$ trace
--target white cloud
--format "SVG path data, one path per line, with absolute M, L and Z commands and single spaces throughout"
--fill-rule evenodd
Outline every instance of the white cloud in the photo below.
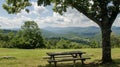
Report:
M 45 13 L 49 11 L 43 6 L 38 6 L 36 2 L 32 2 L 33 8 L 32 6 L 33 10 L 32 9 L 30 13 L 32 14 L 41 15 L 43 13 Z
M 64 13 L 64 15 L 62 15 L 62 16 L 56 13 L 53 13 L 53 16 L 49 18 L 46 19 L 54 18 L 50 20 L 54 22 L 51 23 L 59 23 L 54 25 L 54 26 L 61 27 L 75 26 L 80 27 L 92 26 L 96 26 L 97 25 L 82 14 L 77 11 L 77 10 L 70 8 L 68 8 L 68 12 Z
M 22 10 L 20 14 L 19 12 L 16 16 L 12 17 L 11 18 L 8 14 L 8 17 L 0 17 L 0 25 L 5 28 L 17 28 L 21 27 L 21 26 L 24 22 L 25 21 L 32 20 L 36 21 L 40 28 L 41 27 L 45 27 L 49 26 L 54 27 L 67 27 L 69 26 L 74 27 L 72 26 L 80 27 L 93 26 L 97 26 L 97 24 L 93 22 L 86 17 L 81 13 L 80 14 L 77 10 L 70 8 L 67 9 L 69 10 L 65 13 L 63 14 L 65 15 L 60 15 L 57 13 L 53 12 L 53 14 L 51 15 L 49 15 L 50 12 L 51 14 L 50 10 L 43 6 L 36 6 L 38 5 L 34 2 L 32 2 L 33 6 L 30 10 L 31 10 L 30 13 L 26 13 L 25 10 Z M 119 26 L 120 26 L 120 23 L 118 23 L 120 20 L 120 15 L 118 15 L 118 16 L 114 24 L 114 25 Z M 48 15 L 45 16 L 45 14 L 48 14 Z
M 41 14 L 44 14 L 48 12 L 50 10 L 47 9 L 43 6 L 37 6 L 37 3 L 36 2 L 32 2 L 32 7 L 30 8 L 31 7 L 27 8 L 31 11 L 28 13 L 24 10 L 22 10 L 19 14 L 18 12 L 17 16 L 31 16 L 33 15 L 37 16 L 41 16 Z
M 119 14 L 116 19 L 113 25 L 114 26 L 119 26 L 120 28 L 120 14 Z
M 32 20 L 29 18 L 27 18 L 23 16 L 19 17 L 15 17 L 11 18 L 4 17 L 0 17 L 0 24 L 2 28 L 20 28 L 24 21 L 28 20 Z
M 56 27 L 67 27 L 69 26 L 74 27 L 72 26 L 80 27 L 93 26 L 97 26 L 97 24 L 93 22 L 86 17 L 85 16 L 74 9 L 69 8 L 68 10 L 70 10 L 63 15 L 59 15 L 59 14 L 54 12 L 52 16 L 48 16 L 43 18 L 44 17 L 36 17 L 35 19 L 29 18 L 32 20 L 34 20 L 38 23 L 39 27 L 45 27 L 49 26 Z M 120 19 L 120 18 L 116 18 L 118 19 L 116 20 L 114 25 L 116 25 L 117 24 L 117 25 L 120 23 L 117 23 Z M 21 18 L 22 20 L 24 20 L 24 18 L 25 18 L 27 17 L 23 16 L 23 19 L 22 19 L 22 17 Z

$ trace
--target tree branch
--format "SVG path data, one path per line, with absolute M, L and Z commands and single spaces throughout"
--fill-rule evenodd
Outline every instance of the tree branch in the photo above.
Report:
M 99 25 L 101 25 L 101 22 L 95 18 L 95 17 L 90 14 L 87 13 L 84 9 L 80 9 L 80 6 L 79 8 L 77 4 L 73 4 L 72 6 L 80 12 L 82 13 L 87 17 Z

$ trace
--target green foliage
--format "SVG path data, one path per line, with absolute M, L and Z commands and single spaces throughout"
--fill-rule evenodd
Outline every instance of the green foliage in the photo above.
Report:
M 9 14 L 17 13 L 21 11 L 23 9 L 25 9 L 25 7 L 30 6 L 31 6 L 31 2 L 30 4 L 29 0 L 6 0 L 6 4 L 3 4 L 3 8 L 7 11 L 8 11 Z M 26 9 L 27 12 L 30 12 L 28 11 L 30 10 Z
M 23 28 L 18 32 L 16 37 L 18 38 L 19 45 L 17 45 L 17 47 L 22 48 L 44 48 L 45 46 L 43 42 L 43 38 L 42 38 L 40 29 L 38 27 L 37 23 L 36 23 L 33 21 L 26 21 L 24 25 L 20 28 Z M 15 37 L 15 39 L 16 39 L 16 38 Z
M 46 42 L 44 44 L 46 45 L 43 45 L 44 47 L 45 48 L 50 49 L 61 49 L 59 48 L 64 49 L 73 49 L 88 48 L 100 48 L 101 46 L 101 40 L 99 40 L 100 38 L 99 36 L 101 35 L 97 35 L 97 36 L 90 38 L 86 38 L 76 37 L 72 36 L 72 37 L 68 39 L 69 38 L 61 37 L 63 38 L 57 37 L 47 38 L 43 41 Z M 36 44 L 34 43 L 33 42 L 33 41 L 38 43 L 39 42 L 34 40 L 41 40 L 39 39 L 40 37 L 38 36 L 41 35 L 41 31 L 39 35 L 38 34 L 37 34 L 35 39 L 32 38 L 34 37 L 33 35 L 35 34 L 29 34 L 29 33 L 33 32 L 29 30 L 28 32 L 26 28 L 22 26 L 22 29 L 20 30 L 15 34 L 13 31 L 8 33 L 2 33 L 5 32 L 1 30 L 0 35 L 0 47 L 11 48 L 32 48 L 32 47 L 36 48 L 43 48 L 43 47 L 40 46 L 42 45 L 38 45 L 40 47 L 38 47 L 32 44 Z M 120 47 L 120 37 L 118 35 L 112 34 L 111 37 L 111 44 L 113 48 Z M 32 27 L 30 28 L 34 28 L 36 27 Z M 29 29 L 28 25 L 27 28 Z M 26 34 L 25 32 L 26 32 L 28 33 Z M 34 25 L 33 23 L 32 25 Z M 26 30 L 24 31 L 22 30 Z M 31 37 L 32 35 L 33 37 Z M 41 39 L 43 40 L 43 38 Z
M 8 45 L 9 39 L 12 37 L 9 37 L 6 33 L 5 35 L 1 29 L 0 32 L 0 47 L 10 47 L 9 43 Z
M 0 33 L 0 39 L 1 37 L 0 43 L 0 47 L 11 48 L 25 48 L 29 49 L 32 48 L 45 48 L 44 41 L 41 35 L 41 32 L 39 28 L 38 27 L 37 23 L 36 23 L 33 21 L 26 21 L 24 25 L 20 28 L 23 28 L 20 30 L 15 34 L 12 32 L 7 33 L 9 34 Z
M 120 37 L 117 36 L 113 34 L 111 36 L 111 46 L 115 48 L 116 47 L 120 47 Z
M 57 41 L 56 48 L 62 48 L 66 49 L 70 48 L 70 41 L 66 41 L 62 39 L 58 42 Z
M 90 46 L 90 45 L 78 43 L 70 40 L 69 39 L 59 38 L 48 38 L 50 39 L 46 39 L 46 48 L 50 49 L 50 48 L 54 49 L 52 48 L 57 49 L 75 49 L 78 48 L 76 49 L 81 48 L 89 48 Z
M 91 41 L 90 47 L 93 48 L 100 48 L 101 46 L 101 44 L 97 41 Z

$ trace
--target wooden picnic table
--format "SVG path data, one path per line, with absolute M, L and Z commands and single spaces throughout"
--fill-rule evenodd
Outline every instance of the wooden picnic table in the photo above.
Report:
M 70 51 L 66 52 L 50 52 L 46 54 L 48 55 L 52 58 L 50 59 L 55 59 L 54 55 L 55 56 L 60 55 L 70 55 L 74 58 L 78 57 L 79 55 L 81 59 L 83 53 L 84 55 L 85 53 L 86 52 L 76 51 Z
M 89 58 L 82 58 L 82 54 L 85 54 L 87 52 L 77 51 L 69 51 L 65 52 L 49 52 L 46 54 L 50 57 L 48 61 L 51 65 L 51 62 L 54 62 L 55 63 L 55 67 L 56 67 L 56 63 L 58 62 L 67 61 L 74 61 L 74 66 L 75 64 L 76 59 L 77 60 L 81 60 L 82 64 L 84 64 L 84 61 L 87 59 L 91 59 Z M 55 58 L 60 58 L 61 56 L 62 58 L 65 57 L 73 57 L 71 58 L 58 60 Z

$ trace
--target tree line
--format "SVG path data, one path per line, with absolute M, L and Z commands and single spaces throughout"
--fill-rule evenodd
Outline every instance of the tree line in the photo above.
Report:
M 57 38 L 52 37 L 54 38 L 49 38 L 45 39 L 45 44 L 47 49 L 74 49 L 87 48 L 102 48 L 102 44 L 101 40 L 97 40 L 89 38 L 87 38 L 86 42 L 83 37 L 83 39 L 77 39 L 79 40 L 73 39 L 73 40 L 61 37 L 55 37 Z M 111 37 L 111 44 L 112 48 L 120 48 L 120 36 L 119 36 L 112 34 Z

